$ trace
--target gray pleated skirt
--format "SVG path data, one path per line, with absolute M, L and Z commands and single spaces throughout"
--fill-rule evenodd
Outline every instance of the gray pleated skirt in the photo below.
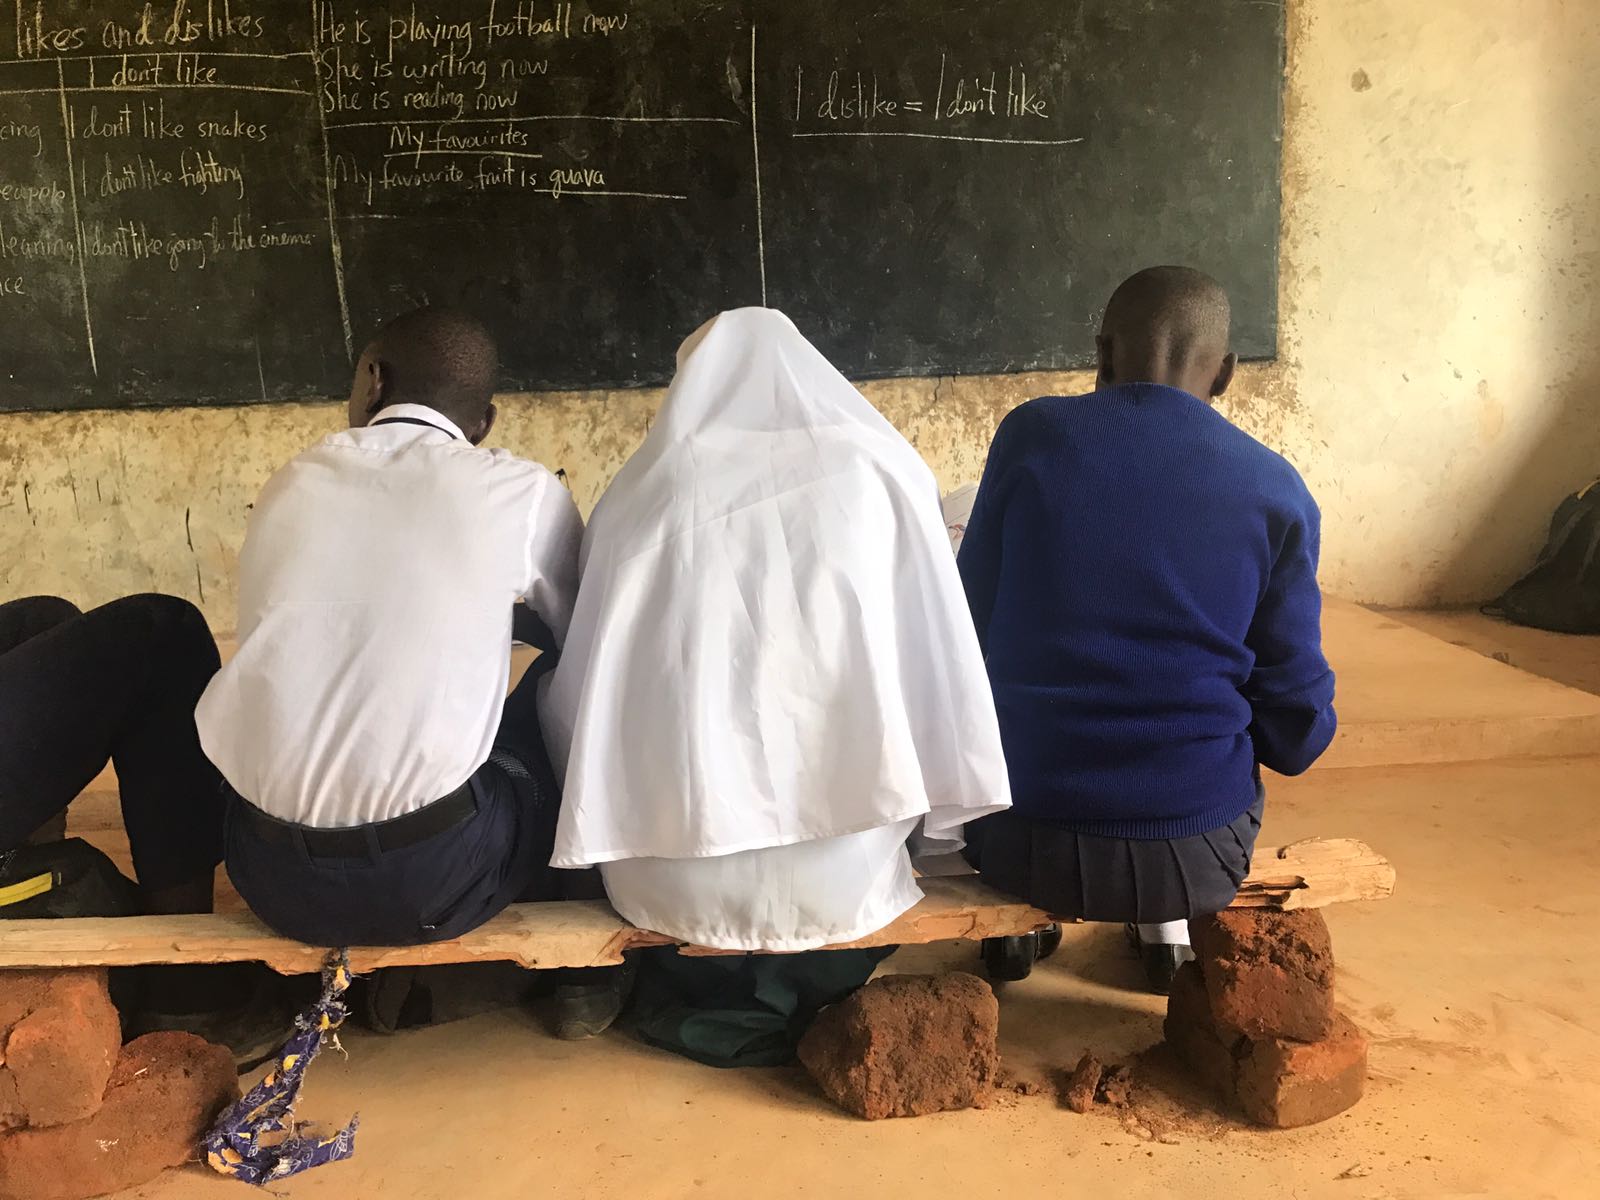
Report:
M 1130 839 L 1083 834 L 1006 811 L 968 825 L 966 857 L 987 885 L 1022 898 L 1064 920 L 1152 923 L 1182 920 L 1227 908 L 1248 873 L 1264 807 L 1264 790 L 1259 787 L 1256 803 L 1227 826 L 1195 836 L 1172 839 Z

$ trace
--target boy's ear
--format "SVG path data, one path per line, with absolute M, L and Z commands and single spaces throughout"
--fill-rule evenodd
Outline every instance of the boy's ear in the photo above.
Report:
M 495 424 L 498 413 L 497 407 L 492 403 L 487 406 L 483 417 L 475 429 L 466 431 L 469 442 L 473 445 L 480 445 L 488 436 Z
M 378 360 L 374 360 L 369 363 L 370 386 L 365 413 L 370 417 L 382 410 L 386 403 L 388 374 L 385 364 Z
M 1097 363 L 1097 379 L 1096 386 L 1101 388 L 1111 386 L 1114 382 L 1113 359 L 1113 344 L 1110 336 L 1102 333 L 1096 336 L 1095 340 Z
M 1224 358 L 1217 374 L 1211 386 L 1210 397 L 1214 399 L 1223 395 L 1231 384 L 1234 377 L 1238 361 L 1237 354 L 1230 351 Z

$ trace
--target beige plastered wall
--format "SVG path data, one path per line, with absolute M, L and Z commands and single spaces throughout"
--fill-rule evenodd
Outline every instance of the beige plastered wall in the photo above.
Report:
M 1600 89 L 1590 71 L 1600 59 L 1600 0 L 1291 0 L 1283 207 L 1280 360 L 1246 369 L 1225 407 L 1231 417 L 1298 464 L 1325 509 L 1324 587 L 1351 599 L 1403 606 L 1472 601 L 1492 594 L 1530 560 L 1557 499 L 1600 472 Z M 338 405 L 308 404 L 249 408 L 0 416 L 0 597 L 51 591 L 90 605 L 130 591 L 163 590 L 195 599 L 220 630 L 234 625 L 236 563 L 249 503 L 272 469 L 340 422 Z M 643 436 L 661 394 L 637 391 L 505 397 L 499 443 L 565 471 L 586 509 Z M 869 396 L 917 446 L 946 486 L 978 476 L 993 427 L 1012 406 L 1038 393 L 1087 387 L 1082 375 L 913 379 L 865 385 Z

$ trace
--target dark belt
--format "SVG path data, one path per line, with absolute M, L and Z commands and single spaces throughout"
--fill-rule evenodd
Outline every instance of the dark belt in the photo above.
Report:
M 374 839 L 379 852 L 391 853 L 413 846 L 456 827 L 476 813 L 478 804 L 468 781 L 444 797 L 400 817 L 359 826 L 342 828 L 316 828 L 279 820 L 244 800 L 236 807 L 236 817 L 244 820 L 252 836 L 282 845 L 294 846 L 303 845 L 307 854 L 321 858 L 359 858 L 367 856 Z

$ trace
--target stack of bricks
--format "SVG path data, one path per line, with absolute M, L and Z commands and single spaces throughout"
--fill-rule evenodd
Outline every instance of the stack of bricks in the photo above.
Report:
M 1172 987 L 1165 1027 L 1167 1041 L 1196 1076 L 1256 1123 L 1289 1129 L 1325 1120 L 1353 1106 L 1362 1096 L 1367 1070 L 1367 1040 L 1333 1003 L 1334 964 L 1329 934 L 1321 914 L 1310 909 L 1286 912 L 1240 909 L 1193 921 L 1191 933 L 1197 961 L 1183 965 Z
M 153 1033 L 122 1046 L 120 1020 L 110 998 L 104 970 L 0 972 L 0 1200 L 83 1200 L 149 1181 L 167 1169 L 195 1159 L 200 1137 L 225 1105 L 239 1097 L 237 1078 L 231 1052 L 186 1033 Z

